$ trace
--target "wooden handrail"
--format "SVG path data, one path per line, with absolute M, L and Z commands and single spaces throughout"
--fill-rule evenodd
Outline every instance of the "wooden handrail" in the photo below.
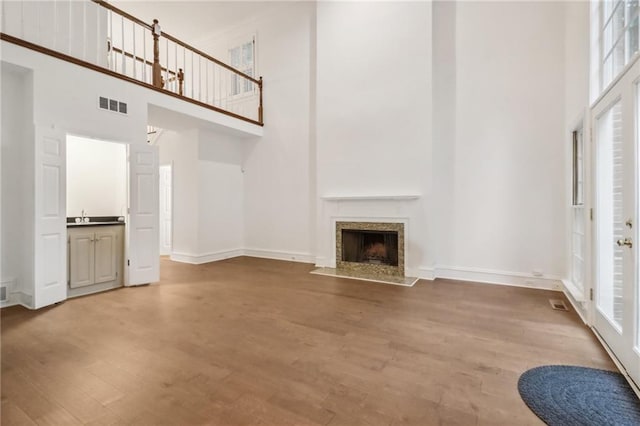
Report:
M 91 1 L 112 11 L 138 24 L 145 27 L 150 30 L 152 29 L 151 25 L 146 23 L 132 15 L 131 15 L 103 0 L 91 0 Z
M 94 64 L 42 46 L 21 39 L 2 32 L 0 32 L 0 40 L 8 42 L 52 57 L 89 69 L 102 73 L 139 86 L 162 93 L 205 108 L 260 126 L 264 126 L 264 123 L 260 122 L 203 102 L 163 89 L 157 88 L 152 85 Z
M 139 62 L 145 63 L 147 65 L 151 66 L 154 64 L 150 61 L 149 61 L 137 56 L 133 57 L 135 56 L 129 52 L 123 52 L 123 50 L 119 48 L 111 46 L 111 50 L 115 52 L 120 55 L 124 53 L 125 56 L 134 59 Z M 176 72 L 167 69 L 163 67 L 161 68 L 163 72 L 167 72 L 175 76 Z
M 198 49 L 163 31 L 162 32 L 161 36 L 205 58 L 218 65 L 243 77 L 256 84 L 260 84 L 258 80 L 215 58 Z M 91 1 L 108 9 L 147 28 L 147 29 L 152 30 L 152 26 L 103 0 L 91 0 Z
M 256 84 L 260 84 L 259 80 L 256 79 L 238 70 L 237 69 L 218 60 L 196 48 L 187 44 L 163 31 L 162 32 L 162 36 L 167 38 L 175 43 L 180 45 L 209 60 L 226 69 L 227 69 Z

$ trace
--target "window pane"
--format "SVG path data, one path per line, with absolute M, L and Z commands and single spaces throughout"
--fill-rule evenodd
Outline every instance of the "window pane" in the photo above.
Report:
M 230 58 L 231 66 L 234 67 L 239 67 L 240 65 L 240 49 L 241 48 L 237 47 L 230 50 Z
M 602 37 L 602 47 L 603 57 L 607 56 L 611 50 L 613 43 L 613 23 L 609 22 L 603 30 Z
M 607 59 L 603 65 L 602 72 L 602 88 L 600 89 L 604 89 L 612 80 L 613 76 L 613 55 L 610 55 Z
M 245 43 L 243 46 L 243 59 L 244 65 L 248 65 L 253 63 L 253 44 L 254 43 L 250 42 L 249 43 Z
M 631 19 L 633 19 L 636 14 L 638 13 L 638 9 L 639 1 L 637 0 L 627 0 L 626 4 L 627 6 L 628 14 L 627 16 Z
M 625 23 L 625 8 L 622 6 L 618 6 L 614 12 L 611 23 L 613 30 L 613 43 L 615 43 L 622 33 L 624 29 Z
M 602 3 L 602 15 L 603 23 L 607 21 L 610 16 L 613 9 L 613 0 L 604 0 Z
M 621 104 L 620 100 L 596 121 L 597 141 L 597 201 L 597 226 L 598 280 L 597 307 L 618 330 L 622 329 L 622 320 L 623 260 L 623 247 L 617 246 L 616 241 L 624 238 L 623 200 L 622 187 L 623 166 L 622 155 L 622 123 Z
M 626 63 L 625 51 L 624 46 L 625 48 L 625 41 L 622 37 L 614 47 L 612 54 L 613 60 L 613 70 L 611 79 L 617 77 L 624 67 Z
M 627 57 L 627 61 L 638 51 L 639 43 L 639 19 L 637 15 L 633 20 L 627 31 L 628 43 L 629 49 Z

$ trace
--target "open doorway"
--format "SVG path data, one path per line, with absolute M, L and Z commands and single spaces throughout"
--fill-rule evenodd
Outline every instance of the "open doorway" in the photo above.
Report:
M 66 155 L 66 190 L 67 236 L 68 243 L 67 256 L 68 298 L 107 290 L 123 286 L 125 271 L 125 221 L 128 203 L 127 146 L 121 143 L 111 142 L 68 135 Z

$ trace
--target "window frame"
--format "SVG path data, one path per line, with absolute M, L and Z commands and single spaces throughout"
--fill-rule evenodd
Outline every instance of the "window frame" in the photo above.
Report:
M 231 43 L 227 50 L 228 54 L 228 60 L 230 65 L 237 70 L 254 78 L 258 75 L 257 70 L 257 38 L 255 32 L 250 35 L 236 39 L 234 43 Z M 256 84 L 241 77 L 234 73 L 231 77 L 229 82 L 227 98 L 230 100 L 234 100 L 257 95 L 258 89 Z M 243 63 L 243 54 L 242 50 L 245 45 L 250 43 L 252 46 L 252 61 L 250 67 Z M 232 53 L 235 49 L 239 49 L 240 65 L 235 65 L 232 60 Z M 236 92 L 234 89 L 238 87 L 240 90 Z

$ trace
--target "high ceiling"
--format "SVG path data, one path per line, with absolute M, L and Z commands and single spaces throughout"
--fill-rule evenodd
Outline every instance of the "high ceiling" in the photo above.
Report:
M 140 0 L 135 1 L 121 0 L 110 0 L 111 4 L 150 24 L 155 19 L 159 20 L 162 30 L 188 43 L 196 45 L 199 41 L 204 40 L 219 32 L 226 30 L 241 22 L 248 20 L 275 6 L 276 2 L 272 1 L 175 1 Z

